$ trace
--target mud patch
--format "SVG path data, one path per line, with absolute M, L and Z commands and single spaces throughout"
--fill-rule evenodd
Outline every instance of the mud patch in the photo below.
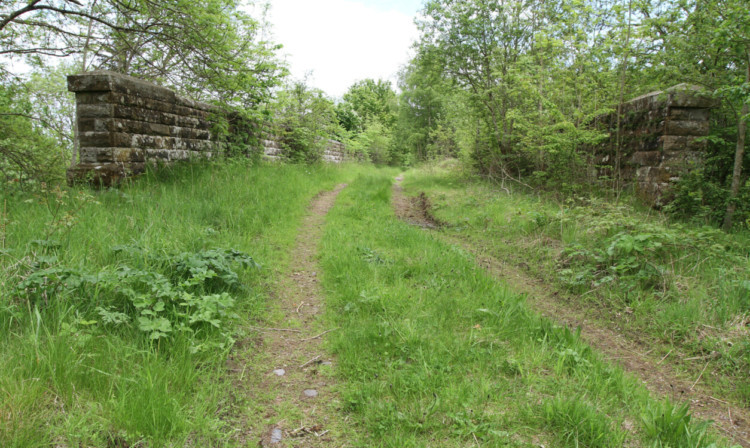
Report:
M 397 182 L 393 188 L 393 205 L 396 215 L 401 219 L 413 225 L 428 229 L 438 229 L 445 224 L 433 216 L 432 211 L 432 206 L 429 199 L 423 191 L 417 197 L 407 197 L 403 194 L 403 190 L 397 177 Z

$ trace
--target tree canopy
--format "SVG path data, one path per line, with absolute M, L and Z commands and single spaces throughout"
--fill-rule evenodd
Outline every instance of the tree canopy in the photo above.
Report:
M 267 99 L 285 71 L 274 56 L 278 47 L 262 37 L 263 22 L 243 12 L 246 4 L 239 0 L 210 0 L 199 2 L 183 0 L 11 0 L 0 9 L 0 54 L 13 57 L 22 57 L 31 64 L 42 65 L 52 57 L 75 57 L 80 63 L 80 71 L 95 69 L 109 69 L 151 80 L 173 87 L 195 98 L 248 107 L 259 104 Z

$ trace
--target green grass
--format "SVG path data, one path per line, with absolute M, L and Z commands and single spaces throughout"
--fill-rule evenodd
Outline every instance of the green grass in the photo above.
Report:
M 566 328 L 558 327 L 530 312 L 523 298 L 486 274 L 468 253 L 394 217 L 390 202 L 392 172 L 363 174 L 342 193 L 335 208 L 331 211 L 322 245 L 323 284 L 328 294 L 327 319 L 340 330 L 329 335 L 329 348 L 337 354 L 343 409 L 358 426 L 356 446 L 379 447 L 462 447 L 480 445 L 484 447 L 591 446 L 673 446 L 673 432 L 654 428 L 671 427 L 656 410 L 668 405 L 653 400 L 638 382 L 604 360 Z M 704 426 L 691 422 L 688 414 L 675 413 L 676 426 L 686 425 L 697 446 L 711 446 Z
M 749 234 L 745 232 L 727 235 L 718 230 L 671 222 L 656 212 L 631 203 L 616 204 L 592 197 L 574 197 L 562 202 L 539 195 L 531 195 L 510 185 L 505 190 L 464 174 L 451 163 L 409 171 L 403 186 L 409 196 L 425 191 L 434 205 L 433 214 L 449 225 L 442 231 L 449 235 L 458 236 L 500 258 L 522 266 L 554 288 L 565 290 L 577 298 L 583 307 L 595 309 L 608 325 L 613 315 L 619 316 L 618 327 L 656 347 L 655 356 L 661 357 L 673 350 L 672 359 L 704 357 L 716 352 L 703 378 L 718 395 L 745 405 L 750 404 L 750 380 L 746 374 L 750 364 L 750 288 Z M 704 365 L 699 361 L 682 364 L 694 378 Z
M 272 281 L 284 268 L 301 219 L 311 198 L 321 190 L 328 189 L 352 176 L 359 168 L 349 167 L 262 165 L 229 162 L 208 166 L 185 166 L 146 176 L 117 190 L 57 189 L 31 195 L 5 195 L 1 238 L 0 279 L 0 447 L 66 446 L 186 446 L 230 446 L 240 410 L 233 409 L 233 387 L 224 367 L 232 340 L 244 337 L 243 326 L 266 317 L 266 283 Z M 245 267 L 228 259 L 225 272 L 205 258 L 211 249 L 233 249 L 249 254 L 262 268 Z M 139 327 L 143 316 L 171 320 L 170 332 L 157 339 Z M 212 297 L 218 302 L 212 311 L 192 306 L 192 313 L 179 317 L 185 294 L 201 298 Z M 227 277 L 204 277 L 206 260 Z M 37 279 L 33 285 L 18 289 L 21 279 Z M 200 273 L 185 274 L 179 266 L 193 267 Z M 235 301 L 230 310 L 218 303 L 226 299 Z M 215 322 L 188 320 L 200 318 L 199 310 Z M 226 283 L 235 272 L 239 275 L 237 284 Z M 109 321 L 99 309 L 109 310 Z M 122 280 L 127 265 L 131 273 Z M 125 245 L 125 252 L 113 249 Z
M 0 446 L 235 446 L 240 442 L 243 424 L 253 426 L 264 416 L 226 370 L 232 342 L 248 335 L 247 325 L 273 318 L 273 306 L 266 301 L 270 287 L 288 267 L 288 254 L 312 196 L 341 182 L 350 182 L 329 214 L 320 253 L 323 283 L 327 296 L 326 320 L 339 330 L 327 334 L 327 348 L 339 357 L 332 374 L 339 381 L 341 424 L 355 424 L 355 446 L 433 447 L 630 446 L 674 446 L 708 447 L 715 439 L 704 423 L 693 421 L 686 408 L 651 399 L 643 387 L 584 344 L 576 333 L 555 325 L 529 311 L 523 298 L 484 272 L 467 252 L 394 218 L 390 205 L 391 179 L 397 171 L 357 167 L 255 166 L 229 162 L 201 167 L 189 165 L 142 178 L 120 189 L 95 192 L 80 188 L 27 195 L 5 195 L 3 203 L 0 269 Z M 539 220 L 547 230 L 556 225 L 533 200 L 515 198 L 503 218 L 540 213 L 522 221 L 525 236 L 539 237 Z M 485 198 L 461 196 L 476 193 L 449 176 L 430 174 L 434 178 L 409 176 L 412 189 L 419 181 L 452 194 L 463 204 Z M 492 233 L 494 218 L 475 213 L 461 225 L 482 225 Z M 438 212 L 447 221 L 453 214 L 444 202 Z M 248 255 L 262 267 L 257 270 L 244 256 L 229 248 Z

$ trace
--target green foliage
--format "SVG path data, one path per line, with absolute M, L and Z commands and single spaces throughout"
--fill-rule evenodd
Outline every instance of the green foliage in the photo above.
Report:
M 248 339 L 244 325 L 259 325 L 266 317 L 267 285 L 276 281 L 310 199 L 320 191 L 351 178 L 358 168 L 346 173 L 338 167 L 253 164 L 240 158 L 218 162 L 172 166 L 110 190 L 91 191 L 84 188 L 49 188 L 31 193 L 3 194 L 0 220 L 0 346 L 0 408 L 5 412 L 0 420 L 0 447 L 63 446 L 222 446 L 234 444 L 235 429 L 251 410 L 233 383 L 227 365 L 232 340 Z M 253 260 L 262 260 L 266 269 L 256 270 Z M 251 356 L 256 348 L 249 344 L 246 349 Z
M 677 215 L 700 219 L 712 223 L 723 220 L 727 206 L 739 208 L 739 222 L 746 221 L 747 186 L 729 188 L 730 179 L 741 180 L 733 166 L 736 154 L 745 171 L 749 162 L 742 163 L 741 116 L 747 114 L 750 53 L 746 9 L 740 0 L 633 3 L 623 2 L 450 1 L 434 0 L 426 3 L 418 21 L 420 36 L 413 59 L 401 73 L 400 86 L 402 91 L 394 155 L 396 160 L 427 160 L 437 157 L 459 157 L 471 162 L 478 173 L 503 183 L 511 179 L 569 196 L 591 188 L 591 151 L 610 136 L 590 124 L 604 113 L 616 113 L 616 104 L 641 94 L 686 82 L 705 86 L 712 96 L 722 99 L 722 107 L 711 112 L 713 135 L 709 143 L 709 155 L 702 181 L 685 180 L 672 210 Z M 616 180 L 620 173 L 614 173 L 613 183 L 619 191 L 622 187 Z M 615 163 L 625 167 L 623 159 Z
M 370 123 L 376 122 L 389 129 L 395 124 L 397 104 L 397 97 L 389 81 L 366 79 L 357 82 L 350 87 L 343 97 L 343 101 L 336 106 L 336 110 L 342 124 L 346 130 L 355 133 L 364 131 Z
M 323 92 L 318 89 L 311 88 L 303 82 L 296 82 L 283 90 L 277 93 L 276 99 L 270 106 L 273 119 L 271 126 L 272 132 L 280 137 L 285 149 L 285 154 L 290 161 L 298 163 L 312 163 L 320 161 L 329 139 L 340 138 L 344 133 L 338 121 L 333 102 Z
M 222 110 L 217 113 L 213 113 L 210 118 L 212 125 L 211 131 L 214 138 L 221 142 L 224 146 L 222 153 L 228 157 L 241 157 L 249 159 L 255 162 L 259 162 L 262 155 L 260 140 L 262 136 L 260 130 L 266 117 L 259 117 L 257 112 L 239 108 L 234 108 L 230 111 Z
M 615 324 L 622 333 L 647 344 L 662 356 L 680 349 L 685 358 L 712 359 L 700 382 L 722 400 L 747 404 L 749 390 L 746 370 L 750 364 L 747 318 L 750 300 L 745 284 L 750 275 L 748 259 L 748 234 L 744 232 L 728 234 L 710 226 L 671 222 L 664 216 L 624 200 L 618 203 L 578 196 L 560 203 L 554 195 L 528 193 L 512 184 L 503 189 L 497 185 L 477 180 L 452 164 L 441 163 L 406 172 L 404 187 L 407 194 L 414 196 L 423 192 L 430 198 L 436 217 L 447 225 L 442 232 L 460 239 L 473 248 L 515 266 L 530 277 L 524 283 L 542 280 L 548 293 L 584 307 L 589 312 L 588 317 L 603 326 Z M 550 340 L 552 332 L 541 328 L 537 337 L 555 346 L 558 354 L 554 366 L 558 374 L 575 375 L 575 366 L 596 365 L 589 354 L 570 344 L 558 347 L 558 340 Z M 698 378 L 705 363 L 683 362 L 672 360 Z
M 558 222 L 569 223 L 585 221 L 591 234 L 599 235 L 594 244 L 571 244 L 564 249 L 559 260 L 559 274 L 562 281 L 580 293 L 610 283 L 623 291 L 634 290 L 655 290 L 664 292 L 670 289 L 674 274 L 671 265 L 674 259 L 688 255 L 697 250 L 705 256 L 731 263 L 741 263 L 743 254 L 726 249 L 721 232 L 712 228 L 702 227 L 695 228 L 678 224 L 668 226 L 646 222 L 631 216 L 627 206 L 610 205 L 602 201 L 596 201 L 590 205 L 574 207 L 553 219 Z M 554 227 L 555 223 L 541 222 L 536 218 L 537 223 Z
M 66 90 L 65 75 L 89 70 L 106 69 L 135 76 L 171 88 L 188 97 L 217 104 L 224 110 L 234 110 L 230 117 L 214 116 L 214 136 L 225 141 L 228 155 L 260 156 L 248 149 L 257 147 L 260 125 L 266 118 L 263 107 L 286 74 L 286 70 L 276 58 L 277 45 L 264 39 L 266 6 L 246 4 L 243 0 L 213 0 L 199 4 L 184 0 L 138 0 L 127 2 L 108 0 L 26 2 L 13 0 L 0 7 L 0 40 L 4 54 L 25 61 L 33 70 L 27 81 L 21 82 L 12 79 L 6 66 L 0 66 L 0 170 L 8 181 L 24 183 L 28 180 L 51 182 L 61 180 L 68 161 L 76 162 L 71 152 L 73 146 L 74 110 L 71 93 Z
M 34 116 L 35 107 L 27 85 L 19 82 L 0 83 L 0 172 L 4 189 L 16 185 L 22 188 L 32 185 L 39 186 L 39 182 L 59 182 L 64 176 L 63 165 L 68 156 L 67 151 L 56 142 L 55 138 L 44 133 L 44 123 Z
M 350 146 L 353 151 L 358 154 L 362 154 L 369 158 L 369 160 L 376 164 L 385 164 L 393 160 L 390 153 L 392 146 L 392 136 L 389 128 L 385 127 L 380 122 L 376 121 L 371 123 L 360 133 L 355 135 L 350 141 Z
M 614 98 L 612 61 L 618 58 L 623 46 L 615 44 L 622 32 L 622 12 L 617 13 L 617 6 L 583 2 L 573 4 L 561 2 L 452 2 L 435 0 L 427 3 L 419 22 L 421 34 L 415 58 L 402 75 L 404 129 L 417 132 L 413 141 L 404 145 L 404 149 L 418 154 L 419 159 L 430 158 L 430 153 L 468 156 L 482 174 L 497 178 L 538 173 L 554 188 L 561 182 L 580 181 L 585 158 L 578 153 L 582 146 L 602 137 L 601 133 L 586 129 L 587 117 L 594 115 Z
M 192 253 L 152 256 L 136 246 L 119 246 L 112 249 L 115 253 L 126 256 L 119 259 L 117 268 L 92 273 L 58 264 L 55 257 L 32 258 L 29 272 L 16 287 L 17 295 L 35 307 L 47 306 L 51 302 L 75 297 L 76 312 L 88 319 L 88 325 L 97 324 L 96 313 L 109 328 L 137 321 L 138 328 L 154 341 L 170 337 L 176 332 L 195 334 L 205 330 L 208 324 L 221 332 L 223 341 L 218 346 L 224 349 L 231 338 L 227 332 L 227 320 L 235 316 L 231 311 L 236 300 L 227 292 L 240 287 L 239 278 L 232 265 L 236 263 L 244 267 L 257 266 L 250 256 L 233 250 L 208 250 Z M 124 263 L 143 262 L 148 263 L 139 268 L 132 268 Z M 209 347 L 197 342 L 193 347 Z
M 384 164 L 396 162 L 399 157 L 393 153 L 394 144 L 393 131 L 397 116 L 398 103 L 396 94 L 393 90 L 389 81 L 367 79 L 353 84 L 344 95 L 343 101 L 337 104 L 335 109 L 339 122 L 348 135 L 348 145 L 354 153 L 360 154 L 376 164 Z
M 349 417 L 363 426 L 355 445 L 414 446 L 527 446 L 532 445 L 614 447 L 650 444 L 640 426 L 653 400 L 639 382 L 608 363 L 581 340 L 580 333 L 542 319 L 529 310 L 523 297 L 479 267 L 471 254 L 457 246 L 442 242 L 439 233 L 429 233 L 394 218 L 389 198 L 394 170 L 363 175 L 342 192 L 328 217 L 329 223 L 322 245 L 323 284 L 328 292 L 329 319 L 339 330 L 331 335 L 330 344 L 337 357 L 337 370 L 342 380 L 341 397 Z M 434 181 L 446 194 L 440 216 L 468 198 L 454 194 L 467 188 L 467 180 L 455 175 Z M 466 191 L 472 201 L 451 224 L 473 226 L 473 214 L 486 213 L 485 196 Z M 507 223 L 505 217 L 493 217 L 493 221 L 477 220 L 481 235 L 509 235 L 488 223 Z M 406 188 L 413 188 L 413 172 L 407 173 Z M 620 429 L 624 421 L 635 422 L 633 430 Z M 691 420 L 688 430 L 695 431 L 701 427 Z M 510 216 L 518 216 L 518 208 L 509 206 Z M 551 219 L 545 225 L 560 226 Z
M 703 170 L 696 170 L 680 178 L 672 190 L 672 199 L 664 208 L 665 212 L 676 218 L 697 224 L 712 225 L 718 225 L 724 217 L 728 193 L 724 187 Z M 748 202 L 743 202 L 738 211 L 738 218 L 743 220 L 747 218 L 750 212 L 745 206 Z M 745 196 L 750 192 L 745 187 L 743 192 Z
M 80 56 L 78 70 L 109 69 L 168 85 L 196 99 L 210 100 L 251 110 L 267 99 L 285 71 L 274 57 L 278 46 L 264 39 L 263 8 L 255 9 L 259 17 L 253 18 L 247 11 L 245 2 L 237 0 L 212 0 L 199 3 L 186 0 L 137 0 L 125 3 L 113 0 L 71 2 L 60 0 L 30 4 L 23 0 L 4 2 L 1 14 L 0 42 L 9 55 L 26 58 L 32 65 L 43 67 L 48 61 L 44 56 L 63 57 Z

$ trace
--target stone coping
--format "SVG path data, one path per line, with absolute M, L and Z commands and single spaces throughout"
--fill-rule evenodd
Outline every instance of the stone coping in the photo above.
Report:
M 134 77 L 106 70 L 97 70 L 67 76 L 68 90 L 74 92 L 120 92 L 136 96 L 140 96 L 210 112 L 218 110 L 215 106 L 183 97 L 169 89 Z

